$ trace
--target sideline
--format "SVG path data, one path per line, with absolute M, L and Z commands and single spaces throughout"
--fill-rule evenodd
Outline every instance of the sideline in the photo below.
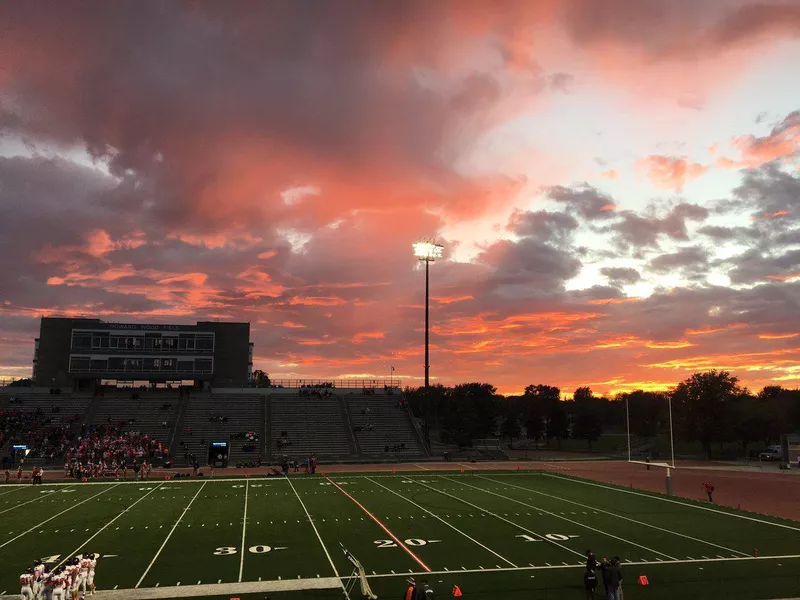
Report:
M 329 577 L 327 578 L 307 578 L 219 584 L 211 584 L 130 589 L 102 590 L 95 592 L 95 597 L 102 599 L 117 600 L 156 600 L 183 597 L 222 596 L 232 596 L 236 594 L 324 589 L 336 589 L 344 585 L 339 578 Z M 368 579 L 437 575 L 451 576 L 455 574 L 476 573 L 541 571 L 566 569 L 586 569 L 584 564 L 473 569 L 444 571 L 387 573 L 367 575 Z M 640 561 L 623 563 L 624 567 L 656 565 L 711 563 L 738 561 L 781 560 L 800 559 L 800 555 L 783 555 L 777 556 L 681 560 L 677 563 L 661 561 Z M 348 576 L 341 579 L 350 580 L 354 577 Z M 783 600 L 799 600 L 787 598 Z
M 310 578 L 249 582 L 195 585 L 107 590 L 100 590 L 95 592 L 95 598 L 114 600 L 151 600 L 185 597 L 232 596 L 242 594 L 307 590 L 336 589 L 343 585 L 338 578 L 329 577 L 327 578 Z

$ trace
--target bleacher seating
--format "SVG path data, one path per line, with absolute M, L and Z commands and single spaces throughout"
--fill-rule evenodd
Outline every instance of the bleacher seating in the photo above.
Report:
M 178 437 L 178 443 L 173 449 L 173 459 L 179 464 L 185 464 L 184 452 L 194 453 L 200 465 L 206 465 L 209 444 L 214 441 L 229 441 L 229 465 L 234 466 L 239 462 L 255 462 L 259 459 L 260 438 L 264 435 L 262 414 L 263 397 L 258 395 L 240 395 L 220 396 L 215 394 L 211 396 L 191 396 Z M 253 431 L 259 439 L 251 442 L 243 439 L 234 439 L 238 435 Z M 224 422 L 211 419 L 216 416 L 223 416 L 228 419 Z M 255 445 L 251 452 L 243 449 L 247 445 Z
M 131 394 L 118 395 L 99 398 L 97 407 L 91 418 L 91 423 L 96 425 L 105 424 L 115 424 L 121 421 L 126 422 L 122 431 L 138 431 L 152 439 L 158 440 L 166 447 L 169 443 L 169 437 L 175 422 L 179 399 L 176 395 L 165 396 L 146 393 L 140 393 L 138 398 L 131 398 Z M 166 410 L 162 409 L 165 404 L 172 406 Z
M 71 439 L 80 429 L 80 425 L 90 401 L 89 397 L 84 395 L 37 393 L 30 393 L 25 390 L 19 393 L 6 393 L 0 399 L 0 411 L 12 413 L 40 414 L 35 417 L 36 426 L 29 431 L 10 430 L 0 444 L 0 455 L 7 456 L 13 443 L 27 443 L 32 451 L 27 458 L 28 464 L 39 464 L 47 461 L 44 457 L 55 453 L 57 461 L 61 454 L 58 450 L 58 443 L 54 440 L 50 443 L 42 443 L 42 435 L 57 429 L 61 432 L 57 434 L 58 438 Z
M 362 455 L 378 455 L 382 458 L 396 457 L 421 457 L 426 454 L 421 446 L 404 409 L 398 406 L 398 398 L 394 396 L 374 395 L 347 396 L 351 418 L 356 429 L 355 433 Z M 404 444 L 404 448 L 393 449 Z M 389 451 L 385 451 L 388 445 Z
M 271 455 L 274 459 L 283 455 L 302 461 L 307 456 L 315 456 L 319 459 L 341 458 L 345 459 L 353 456 L 348 438 L 347 426 L 340 397 L 334 396 L 324 398 L 300 396 L 297 391 L 271 395 Z M 278 442 L 282 437 L 282 432 L 286 432 L 290 445 L 279 447 Z

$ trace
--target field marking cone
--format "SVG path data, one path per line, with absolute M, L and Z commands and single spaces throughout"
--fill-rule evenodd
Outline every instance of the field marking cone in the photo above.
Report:
M 640 586 L 645 586 L 649 585 L 649 581 L 646 575 L 640 575 L 638 579 L 638 582 Z
M 459 587 L 458 585 L 454 585 L 452 592 L 453 597 L 459 597 L 463 596 L 462 592 Z

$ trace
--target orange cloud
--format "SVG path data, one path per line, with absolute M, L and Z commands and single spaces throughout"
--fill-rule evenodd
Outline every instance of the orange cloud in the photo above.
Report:
M 757 336 L 761 339 L 771 340 L 782 339 L 788 339 L 800 336 L 800 333 L 789 333 L 787 334 L 760 334 Z
M 657 155 L 651 155 L 636 162 L 636 168 L 645 170 L 648 177 L 654 185 L 662 189 L 669 189 L 677 191 L 681 191 L 687 182 L 701 176 L 707 172 L 709 168 L 697 163 L 691 163 L 684 157 L 680 157 Z

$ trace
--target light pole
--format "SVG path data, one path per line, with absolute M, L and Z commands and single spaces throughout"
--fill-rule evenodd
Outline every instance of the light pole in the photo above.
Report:
M 442 257 L 443 246 L 430 241 L 422 241 L 413 244 L 414 254 L 419 260 L 425 262 L 425 356 L 424 361 L 425 383 L 426 397 L 429 387 L 429 284 L 429 265 L 437 259 Z

